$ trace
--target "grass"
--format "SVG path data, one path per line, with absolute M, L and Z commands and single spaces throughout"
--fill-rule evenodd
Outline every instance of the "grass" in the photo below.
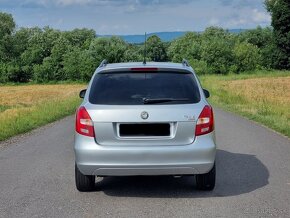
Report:
M 80 103 L 80 100 L 78 96 L 79 91 L 86 86 L 82 84 L 65 84 L 49 85 L 6 85 L 0 86 L 0 141 L 1 141 L 18 134 L 27 132 L 38 127 L 57 120 L 68 115 L 73 114 Z
M 210 101 L 213 105 L 241 115 L 258 122 L 287 136 L 290 137 L 290 71 L 276 71 L 268 72 L 260 71 L 250 74 L 233 75 L 221 76 L 215 75 L 201 76 L 201 81 L 204 88 L 208 89 L 211 93 Z

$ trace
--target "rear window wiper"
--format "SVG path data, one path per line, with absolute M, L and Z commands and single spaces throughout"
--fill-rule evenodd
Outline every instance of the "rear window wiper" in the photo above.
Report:
M 152 99 L 148 98 L 143 98 L 143 103 L 146 104 L 152 104 L 163 103 L 167 102 L 180 101 L 178 102 L 183 101 L 188 101 L 191 99 L 185 98 L 156 98 Z

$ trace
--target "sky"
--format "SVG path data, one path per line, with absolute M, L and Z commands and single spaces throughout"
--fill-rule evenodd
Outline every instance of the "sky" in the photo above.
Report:
M 41 27 L 48 26 L 62 30 L 71 30 L 75 28 L 87 28 L 94 29 L 98 35 L 111 34 L 123 35 L 130 34 L 138 34 L 169 31 L 201 31 L 210 26 L 219 26 L 228 29 L 250 29 L 259 26 L 270 26 L 271 18 L 263 4 L 264 0 L 0 0 L 0 11 L 12 14 L 16 22 L 18 28 L 23 27 L 32 27 L 37 26 Z

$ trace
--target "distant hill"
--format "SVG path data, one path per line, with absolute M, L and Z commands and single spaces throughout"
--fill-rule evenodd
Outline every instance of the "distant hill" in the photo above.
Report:
M 159 32 L 147 34 L 147 37 L 149 37 L 153 35 L 157 35 L 162 41 L 167 42 L 173 41 L 173 40 L 182 36 L 186 34 L 186 32 L 182 31 L 184 32 Z M 143 43 L 144 41 L 144 35 L 121 35 L 119 36 L 127 42 L 132 43 Z
M 160 37 L 163 42 L 169 42 L 186 34 L 188 32 L 186 31 L 177 31 L 173 32 L 159 32 L 147 34 L 147 37 L 149 37 L 153 35 L 158 35 L 156 36 Z M 125 41 L 129 43 L 138 44 L 145 42 L 144 41 L 144 35 L 116 35 L 120 37 Z M 230 29 L 229 32 L 234 33 L 239 33 L 245 31 L 245 29 Z M 110 37 L 113 35 L 97 35 L 100 37 Z

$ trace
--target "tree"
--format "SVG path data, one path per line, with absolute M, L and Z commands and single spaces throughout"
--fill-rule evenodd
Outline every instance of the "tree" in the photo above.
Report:
M 169 48 L 169 57 L 171 57 L 174 62 L 180 62 L 184 58 L 188 60 L 199 74 L 210 73 L 214 73 L 225 74 L 230 72 L 233 64 L 233 49 L 235 42 L 236 38 L 231 34 L 227 31 L 221 28 L 213 27 L 208 27 L 204 33 L 199 33 L 189 32 L 183 36 L 172 42 Z
M 89 45 L 91 41 L 95 38 L 96 34 L 94 30 L 84 28 L 82 29 L 75 29 L 71 31 L 66 31 L 62 33 L 63 37 L 67 39 L 73 47 L 81 47 L 88 48 Z
M 29 42 L 33 37 L 35 34 L 40 32 L 40 29 L 36 27 L 34 28 L 21 28 L 15 32 L 16 33 L 12 36 L 13 46 L 13 56 L 19 58 L 20 58 L 21 54 L 27 50 L 29 46 Z
M 32 68 L 24 64 L 21 58 L 21 56 L 27 49 L 29 45 L 29 41 L 32 37 L 34 33 L 39 29 L 37 28 L 21 28 L 12 35 L 12 47 L 10 53 L 11 56 L 9 65 L 15 67 L 9 69 L 15 69 L 9 73 L 8 67 L 7 69 L 8 77 L 10 81 L 19 82 L 25 82 L 31 80 L 33 75 Z
M 146 43 L 147 49 L 146 47 L 147 57 L 152 61 L 159 62 L 163 62 L 167 60 L 167 56 L 166 49 L 163 43 L 159 37 L 155 35 L 151 36 L 147 39 L 147 45 Z
M 16 25 L 13 18 L 11 14 L 7 14 L 7 13 L 0 12 L 0 38 L 4 38 L 2 37 L 6 35 L 11 35 L 14 30 L 14 29 Z
M 109 38 L 95 38 L 91 43 L 89 49 L 90 54 L 93 58 L 97 66 L 103 59 L 107 59 L 110 63 L 114 63 L 123 62 L 124 58 L 125 51 L 127 50 L 127 45 L 125 41 L 118 37 L 113 37 Z
M 235 46 L 233 51 L 234 53 L 234 60 L 237 72 L 241 72 L 255 70 L 259 66 L 261 58 L 260 55 L 258 47 L 252 44 L 245 42 L 238 42 Z
M 275 43 L 273 31 L 273 29 L 269 27 L 263 28 L 259 26 L 256 29 L 248 30 L 239 34 L 237 39 L 241 42 L 247 42 L 258 47 L 259 48 L 259 52 L 261 56 L 261 61 L 260 63 L 263 68 L 269 69 L 274 68 L 278 65 L 276 56 L 279 51 Z
M 203 34 L 203 38 L 206 39 L 218 38 L 225 39 L 229 37 L 229 33 L 228 31 L 224 29 L 219 27 L 212 26 L 207 28 L 206 28 Z
M 63 65 L 63 69 L 66 75 L 66 78 L 70 80 L 81 80 L 86 81 L 90 80 L 90 79 L 96 68 L 97 67 L 92 56 L 90 55 L 88 50 L 81 50 L 80 48 L 76 47 L 71 51 L 69 52 L 64 55 Z
M 203 41 L 202 45 L 201 60 L 205 61 L 209 67 L 208 72 L 208 73 L 212 73 L 225 74 L 229 73 L 231 65 L 233 64 L 233 55 L 232 46 L 231 42 L 228 41 L 224 39 L 216 37 L 211 38 L 213 39 Z
M 230 72 L 234 61 L 233 53 L 233 49 L 235 42 L 235 38 L 232 34 L 225 30 L 221 28 L 213 27 L 209 27 L 204 32 L 201 37 L 201 60 L 206 62 L 208 69 L 208 73 L 226 74 Z
M 271 13 L 272 17 L 272 25 L 274 29 L 275 44 L 279 50 L 277 53 L 277 66 L 275 67 L 282 69 L 290 69 L 290 14 L 290 1 L 288 0 L 266 0 L 265 3 L 268 11 Z
M 11 14 L 4 13 L 0 12 L 0 62 L 3 61 L 7 61 L 11 59 L 11 52 L 13 47 L 12 38 L 12 32 L 14 31 L 15 27 L 15 23 L 13 18 Z
M 48 57 L 51 55 L 51 51 L 53 47 L 55 42 L 59 37 L 61 33 L 60 32 L 60 31 L 55 30 L 48 27 L 46 27 L 42 30 L 37 28 L 38 29 L 33 30 L 34 32 L 28 43 L 28 47 L 25 51 L 21 56 L 21 58 L 24 64 L 27 65 L 41 64 L 43 62 L 44 58 Z
M 198 56 L 200 55 L 199 47 L 200 49 L 200 38 L 199 34 L 192 32 L 188 32 L 183 36 L 177 39 L 172 42 L 168 49 L 168 55 L 172 61 L 177 62 L 181 62 L 184 58 L 189 60 L 193 58 L 198 59 L 200 58 L 198 57 L 192 57 L 192 53 Z
M 0 61 L 1 69 L 0 76 L 2 81 L 23 82 L 28 81 L 31 77 L 31 73 L 26 73 L 22 65 L 20 57 L 21 53 L 27 48 L 27 43 L 29 36 L 29 34 L 24 28 L 17 31 L 15 31 L 15 23 L 13 19 L 12 15 L 0 12 Z
M 124 55 L 124 61 L 127 62 L 139 62 L 143 61 L 144 51 L 144 49 L 139 45 L 129 44 L 127 47 L 127 48 Z
M 63 59 L 65 54 L 71 50 L 72 50 L 72 46 L 71 46 L 69 41 L 65 38 L 64 38 L 62 34 L 61 34 L 59 38 L 55 41 L 53 46 L 51 50 L 51 54 L 47 60 L 49 60 L 50 61 L 46 64 L 50 64 L 53 65 L 49 68 L 52 69 L 54 69 L 54 71 L 50 73 L 52 73 L 53 80 L 65 80 L 67 79 L 63 70 Z
M 110 63 L 138 61 L 143 61 L 144 49 L 144 44 L 130 44 L 118 37 L 104 38 L 97 38 L 94 30 L 83 28 L 70 31 L 60 31 L 48 27 L 42 28 L 25 28 L 15 29 L 15 24 L 12 15 L 0 12 L 0 82 L 26 82 L 33 79 L 38 82 L 47 82 L 51 80 L 82 80 L 86 81 L 90 79 L 94 71 L 103 59 L 107 59 Z M 181 62 L 183 58 L 187 59 L 198 74 L 214 73 L 225 74 L 231 72 L 237 73 L 263 68 L 269 69 L 273 68 L 284 69 L 289 69 L 290 47 L 290 30 L 289 0 L 265 0 L 265 4 L 272 15 L 272 28 L 258 28 L 237 34 L 233 34 L 226 30 L 218 27 L 210 27 L 201 33 L 189 32 L 172 42 L 165 43 L 156 35 L 149 37 L 147 41 L 147 54 L 148 60 L 161 62 L 166 61 Z
M 243 32 L 241 32 L 238 36 L 238 40 L 247 42 L 257 46 L 259 48 L 261 48 L 265 46 L 273 41 L 273 32 L 272 28 L 269 27 L 263 28 L 259 26 L 255 29 L 247 30 Z
M 49 57 L 44 58 L 44 59 L 42 64 L 37 64 L 33 65 L 34 79 L 35 81 L 40 82 L 46 82 L 55 80 L 53 76 L 53 72 L 57 71 L 56 70 L 55 66 L 51 64 L 51 58 Z

